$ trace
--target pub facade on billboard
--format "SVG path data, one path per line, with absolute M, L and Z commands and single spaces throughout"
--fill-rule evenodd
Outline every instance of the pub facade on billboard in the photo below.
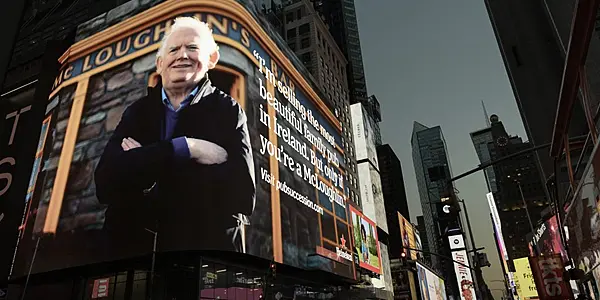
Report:
M 90 21 L 80 28 L 79 38 L 59 59 L 62 67 L 49 96 L 26 196 L 35 217 L 28 218 L 18 250 L 12 275 L 12 295 L 22 293 L 22 283 L 31 275 L 25 299 L 36 299 L 49 285 L 65 293 L 52 299 L 82 299 L 108 297 L 112 299 L 143 299 L 151 289 L 156 297 L 168 299 L 254 299 L 276 293 L 300 299 L 305 295 L 320 293 L 339 299 L 340 287 L 356 282 L 352 222 L 348 206 L 340 123 L 312 86 L 298 64 L 270 38 L 269 29 L 260 24 L 251 4 L 244 1 L 167 1 L 138 13 L 106 28 L 90 29 Z M 192 17 L 208 24 L 218 48 L 218 62 L 201 82 L 191 104 L 182 109 L 172 137 L 164 138 L 164 122 L 160 100 L 162 80 L 157 69 L 157 53 L 165 35 L 178 17 Z M 224 161 L 209 164 L 199 160 L 175 160 L 176 138 L 185 137 L 220 146 L 227 154 Z M 127 139 L 139 141 L 135 149 L 127 150 L 121 141 Z M 146 114 L 132 123 L 131 114 L 136 109 Z M 210 98 L 207 86 L 221 98 Z

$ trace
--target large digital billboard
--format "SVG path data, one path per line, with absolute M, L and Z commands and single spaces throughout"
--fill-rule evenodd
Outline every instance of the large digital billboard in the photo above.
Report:
M 536 232 L 530 237 L 529 246 L 530 256 L 536 256 L 535 248 L 536 246 L 540 254 L 561 254 L 564 262 L 568 262 L 568 256 L 566 250 L 563 245 L 560 235 L 560 228 L 557 221 L 556 216 L 553 216 L 537 227 Z
M 353 127 L 353 131 L 356 154 L 356 160 L 360 162 L 362 160 L 368 160 L 378 171 L 379 169 L 376 147 L 375 125 L 373 120 L 369 115 L 364 107 L 360 102 L 355 104 L 351 105 L 351 114 Z
M 376 224 L 352 206 L 349 206 L 351 214 L 355 252 L 358 254 L 360 267 L 361 267 L 376 273 L 381 274 L 381 259 Z
M 424 266 L 417 262 L 416 264 L 420 290 L 421 299 L 426 300 L 446 300 L 447 298 L 445 289 L 444 280 L 435 274 Z
M 94 31 L 87 22 L 84 27 L 88 31 L 60 59 L 62 68 L 51 92 L 38 144 L 42 147 L 35 171 L 31 173 L 28 198 L 37 209 L 37 215 L 26 226 L 27 242 L 20 246 L 15 275 L 24 275 L 39 236 L 40 244 L 32 271 L 38 272 L 130 257 L 151 253 L 155 231 L 158 251 L 209 250 L 240 252 L 303 268 L 319 268 L 353 278 L 352 251 L 340 123 L 321 99 L 297 59 L 289 60 L 294 55 L 272 40 L 251 9 L 236 1 L 183 0 L 163 2 L 107 28 Z

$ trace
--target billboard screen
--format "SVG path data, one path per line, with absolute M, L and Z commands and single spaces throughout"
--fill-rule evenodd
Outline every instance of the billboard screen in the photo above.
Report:
M 359 266 L 376 273 L 381 274 L 381 259 L 376 224 L 352 206 L 349 206 L 351 214 L 355 252 L 359 257 Z
M 355 148 L 356 160 L 359 162 L 363 160 L 368 160 L 378 171 L 379 169 L 376 147 L 376 139 L 373 119 L 371 118 L 362 104 L 357 103 L 352 105 L 351 106 L 351 116 L 354 129 L 353 129 Z
M 561 254 L 563 261 L 568 262 L 568 256 L 566 250 L 563 246 L 559 231 L 560 229 L 555 215 L 540 225 L 536 230 L 535 234 L 532 237 L 529 242 L 530 255 L 533 256 L 535 255 L 535 251 L 534 245 L 536 245 L 540 253 L 547 254 Z
M 444 280 L 419 263 L 416 263 L 418 277 L 421 296 L 421 299 L 426 300 L 446 300 L 447 298 L 444 284 Z
M 382 187 L 379 171 L 374 168 L 372 164 L 364 162 L 357 165 L 359 181 L 359 188 L 361 195 L 362 206 L 364 215 L 371 219 L 376 221 L 380 228 L 387 233 L 388 231 Z
M 413 260 L 417 259 L 418 252 L 413 250 L 408 250 L 411 249 L 418 249 L 415 237 L 415 231 L 412 223 L 404 217 L 398 212 L 397 214 L 400 223 L 400 227 L 402 242 L 403 247 L 407 249 L 403 249 L 406 257 Z
M 520 298 L 525 300 L 538 297 L 538 295 L 534 279 L 532 273 L 528 257 L 513 260 L 515 268 L 514 278 L 515 278 L 516 289 L 518 294 Z
M 260 25 L 253 10 L 236 1 L 187 0 L 166 2 L 143 10 L 109 27 L 101 26 L 95 32 L 89 22 L 83 25 L 76 42 L 61 58 L 62 68 L 50 95 L 39 141 L 41 146 L 39 164 L 30 175 L 30 198 L 38 213 L 27 225 L 28 242 L 21 245 L 15 275 L 25 275 L 37 236 L 54 233 L 53 238 L 41 238 L 33 273 L 152 253 L 153 232 L 157 232 L 158 251 L 207 250 L 242 252 L 302 268 L 317 268 L 353 277 L 352 249 L 349 222 L 340 124 L 313 88 L 297 59 L 269 37 L 268 29 Z M 160 59 L 157 55 L 163 37 L 174 25 L 174 18 L 182 16 L 193 17 L 209 25 L 213 32 L 199 30 L 191 35 L 183 20 L 180 32 L 167 39 Z M 190 81 L 195 83 L 185 94 L 179 84 Z

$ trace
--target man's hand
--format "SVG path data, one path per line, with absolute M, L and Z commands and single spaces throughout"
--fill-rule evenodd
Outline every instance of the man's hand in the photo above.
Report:
M 136 148 L 141 147 L 141 144 L 132 138 L 128 137 L 129 138 L 123 138 L 121 146 L 124 151 L 126 151 L 131 150 Z
M 187 143 L 191 158 L 195 160 L 197 163 L 209 165 L 215 164 L 219 164 L 224 163 L 227 159 L 228 155 L 225 149 L 218 145 L 214 143 L 205 140 L 192 138 L 186 138 Z

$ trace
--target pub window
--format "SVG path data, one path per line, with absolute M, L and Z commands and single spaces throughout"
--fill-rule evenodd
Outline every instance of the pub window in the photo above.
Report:
M 311 53 L 305 53 L 301 55 L 301 59 L 304 65 L 310 65 L 311 63 Z
M 287 38 L 288 40 L 296 37 L 296 28 L 292 28 L 287 30 Z
M 290 41 L 288 42 L 288 46 L 292 51 L 296 51 L 296 42 L 294 41 Z
M 287 13 L 286 16 L 286 23 L 290 23 L 294 21 L 294 14 L 290 12 L 291 13 Z
M 304 49 L 310 47 L 310 38 L 306 37 L 304 38 L 302 38 L 301 43 L 301 48 Z
M 297 19 L 301 19 L 302 17 L 302 9 L 298 9 L 297 12 Z
M 299 34 L 302 35 L 306 35 L 310 33 L 310 26 L 307 22 L 299 27 Z

